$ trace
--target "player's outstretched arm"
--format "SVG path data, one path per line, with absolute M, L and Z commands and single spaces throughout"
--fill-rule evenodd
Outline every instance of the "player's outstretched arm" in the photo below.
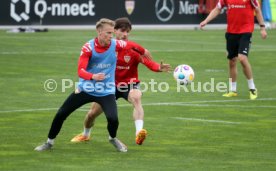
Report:
M 146 58 L 140 57 L 141 63 L 143 64 L 149 69 L 155 72 L 169 72 L 171 68 L 170 64 L 164 64 L 162 60 L 160 64 L 150 59 Z
M 151 51 L 149 51 L 146 49 L 145 48 L 145 52 L 143 56 L 141 57 L 146 58 L 152 60 L 153 58 L 150 52 Z

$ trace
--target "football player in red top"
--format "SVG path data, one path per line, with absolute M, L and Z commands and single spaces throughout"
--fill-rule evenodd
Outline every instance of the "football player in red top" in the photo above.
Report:
M 133 113 L 133 118 L 135 123 L 136 131 L 136 144 L 141 145 L 145 139 L 147 135 L 147 130 L 143 129 L 144 119 L 144 112 L 141 101 L 142 93 L 140 89 L 139 89 L 138 68 L 139 63 L 141 63 L 151 70 L 155 72 L 168 72 L 170 69 L 170 64 L 159 64 L 155 62 L 148 58 L 142 58 L 140 54 L 134 50 L 130 49 L 128 50 L 123 50 L 118 52 L 117 57 L 117 61 L 115 74 L 116 90 L 116 99 L 123 98 L 134 106 Z M 70 142 L 81 142 L 90 140 L 90 134 L 96 118 L 98 116 L 102 113 L 102 107 L 97 103 L 92 103 L 91 108 L 88 112 L 85 118 L 84 123 L 84 129 L 83 133 L 75 136 Z M 118 18 L 115 22 L 115 31 L 116 39 L 128 41 L 128 37 L 132 27 L 131 23 L 128 18 Z
M 200 23 L 200 28 L 202 28 L 213 19 L 220 14 L 222 8 L 225 7 L 227 8 L 227 30 L 225 35 L 226 41 L 226 46 L 228 54 L 227 58 L 229 59 L 229 75 L 232 81 L 231 84 L 231 90 L 227 93 L 222 96 L 227 97 L 233 97 L 237 96 L 237 61 L 239 60 L 243 68 L 244 75 L 246 76 L 248 83 L 249 91 L 250 95 L 250 99 L 253 100 L 257 98 L 257 90 L 254 83 L 252 71 L 251 66 L 248 60 L 248 56 L 251 42 L 252 33 L 254 30 L 254 13 L 255 11 L 257 21 L 259 22 L 261 36 L 264 40 L 267 36 L 267 35 L 261 10 L 258 0 L 219 0 L 216 6 L 207 17 L 205 20 Z

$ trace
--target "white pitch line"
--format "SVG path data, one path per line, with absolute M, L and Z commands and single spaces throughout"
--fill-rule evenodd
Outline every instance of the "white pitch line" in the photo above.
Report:
M 36 52 L 32 51 L 28 52 L 27 51 L 23 52 L 18 52 L 15 51 L 11 52 L 0 52 L 1 55 L 16 55 L 20 54 L 18 55 L 25 54 L 29 54 L 33 55 L 34 53 L 34 55 L 39 54 L 72 54 L 76 52 L 72 52 L 66 51 L 67 52 L 63 51 L 50 51 Z
M 145 106 L 160 106 L 164 105 L 181 106 L 181 105 L 186 106 L 217 106 L 219 107 L 223 105 L 215 105 L 205 104 L 207 105 L 201 104 L 195 104 L 198 103 L 216 103 L 233 102 L 242 102 L 253 101 L 249 99 L 231 99 L 229 100 L 216 100 L 200 101 L 182 102 L 169 102 L 151 103 L 146 103 L 142 105 Z M 251 108 L 255 107 L 266 108 L 275 108 L 276 106 L 253 106 L 235 105 L 224 105 L 222 106 L 235 107 L 246 107 Z M 276 101 L 276 98 L 258 98 L 260 99 L 256 99 L 255 101 Z M 133 106 L 130 104 L 124 104 L 122 105 L 117 105 L 121 107 L 128 106 Z
M 178 102 L 181 103 L 217 103 L 232 102 L 242 102 L 253 101 L 249 99 L 228 99 L 226 100 L 211 100 L 199 101 L 183 102 Z M 259 98 L 254 101 L 276 101 L 276 98 Z
M 59 109 L 57 108 L 39 108 L 37 109 L 25 109 L 19 110 L 21 109 L 17 110 L 10 110 L 0 111 L 0 113 L 6 113 L 21 112 L 28 112 L 43 111 L 56 111 Z M 79 111 L 86 111 L 90 108 L 79 108 L 81 109 L 76 109 Z
M 253 106 L 237 105 L 220 105 L 204 104 L 166 104 L 169 106 L 183 106 L 198 107 L 220 107 L 225 108 L 223 107 L 238 108 L 276 108 L 276 106 Z M 147 104 L 144 106 L 148 106 L 151 104 Z M 164 105 L 163 103 L 162 105 Z
M 178 106 L 205 107 L 226 107 L 245 108 L 276 108 L 276 106 L 260 106 L 232 105 L 219 105 L 207 104 L 210 103 L 215 103 L 234 102 L 250 101 L 252 100 L 242 99 L 235 99 L 233 100 L 219 100 L 201 101 L 181 102 L 171 102 L 151 103 L 146 103 L 142 105 L 145 106 Z M 0 111 L 0 113 L 4 113 L 21 112 L 26 112 L 43 111 L 58 110 L 58 108 L 40 108 L 36 109 L 28 109 L 8 110 L 4 110 Z M 261 98 L 259 99 L 254 100 L 256 101 L 275 101 L 276 99 L 276 98 Z M 132 107 L 132 105 L 130 104 L 121 104 L 117 106 L 120 107 Z M 80 111 L 85 111 L 89 108 L 81 108 L 77 110 Z M 199 104 L 201 103 L 208 103 L 206 104 Z
M 57 108 L 39 108 L 37 109 L 23 109 L 19 110 L 21 109 L 15 110 L 6 110 L 0 111 L 0 113 L 5 113 L 20 112 L 29 112 L 40 111 L 44 111 L 57 110 Z
M 233 122 L 229 121 L 217 120 L 210 120 L 195 118 L 190 118 L 176 117 L 172 117 L 170 118 L 181 120 L 195 121 L 202 122 L 218 123 L 231 124 L 241 124 L 241 122 Z
M 143 106 L 189 106 L 194 107 L 192 106 L 197 107 L 225 107 L 242 108 L 276 108 L 276 106 L 253 106 L 237 105 L 220 105 L 204 104 L 187 103 L 181 103 L 175 102 L 177 103 L 153 103 L 143 104 Z M 118 107 L 130 107 L 133 105 L 129 104 L 125 104 L 121 105 L 118 105 Z

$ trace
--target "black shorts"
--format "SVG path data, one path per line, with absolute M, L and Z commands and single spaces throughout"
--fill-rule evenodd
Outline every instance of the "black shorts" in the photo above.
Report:
M 116 87 L 116 91 L 115 96 L 116 96 L 116 100 L 119 98 L 124 98 L 127 102 L 128 100 L 128 96 L 131 89 L 140 89 L 140 83 L 132 83 L 134 84 L 129 84 L 124 86 Z
M 225 34 L 226 42 L 228 43 L 226 43 L 228 55 L 227 58 L 229 59 L 233 59 L 233 58 L 238 56 L 238 54 L 242 54 L 248 57 L 249 53 L 249 49 L 250 49 L 252 33 L 247 33 L 237 34 L 227 33 Z

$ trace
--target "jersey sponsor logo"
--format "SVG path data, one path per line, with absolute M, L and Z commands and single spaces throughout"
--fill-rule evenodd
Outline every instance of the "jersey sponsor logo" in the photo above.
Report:
M 169 21 L 172 17 L 174 13 L 175 8 L 174 1 L 172 0 L 156 0 L 155 7 L 155 12 L 157 17 L 160 21 L 165 22 Z
M 100 68 L 101 69 L 110 68 L 111 66 L 111 64 L 105 64 L 101 63 L 99 64 L 93 64 L 92 67 Z
M 131 68 L 128 66 L 118 66 L 117 64 L 116 68 L 119 69 L 124 70 L 122 69 L 128 70 Z
M 15 21 L 20 22 L 22 19 L 26 21 L 29 20 L 29 15 L 28 15 L 30 12 L 30 2 L 29 0 L 11 0 L 10 9 L 10 15 Z M 16 11 L 16 7 L 21 4 L 18 3 L 21 1 L 22 1 L 23 4 L 24 2 L 24 11 L 19 14 Z
M 124 60 L 127 64 L 130 60 L 131 58 L 131 56 L 124 56 Z
M 130 15 L 133 13 L 135 6 L 135 1 L 133 0 L 126 0 L 125 3 L 125 8 L 129 16 Z
M 228 7 L 228 9 L 238 8 L 241 9 L 246 8 L 246 5 L 239 5 L 229 4 Z

